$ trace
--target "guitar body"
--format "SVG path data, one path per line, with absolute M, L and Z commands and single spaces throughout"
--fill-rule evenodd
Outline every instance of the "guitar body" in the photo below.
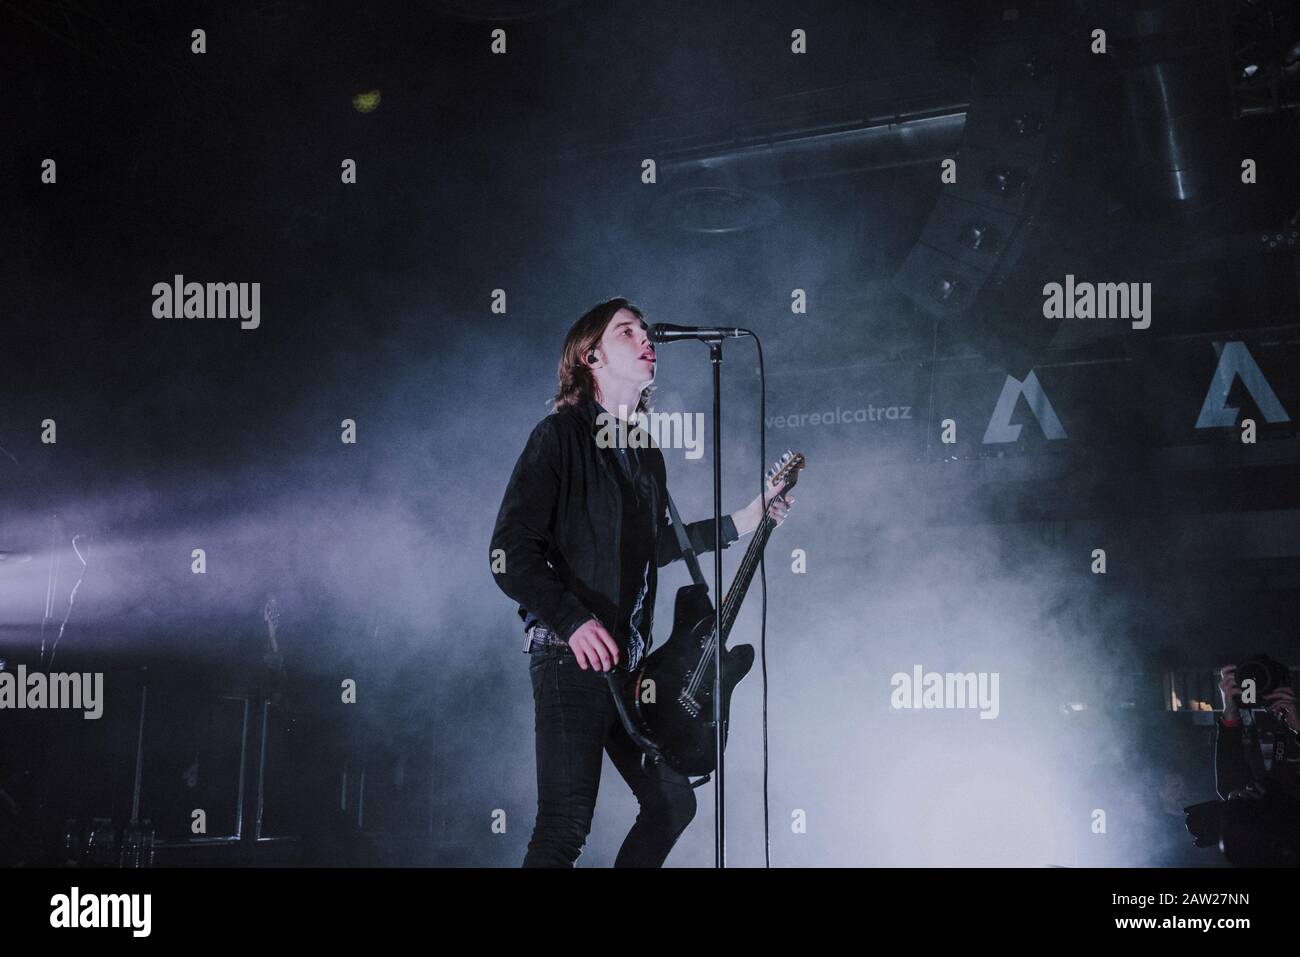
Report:
M 673 628 L 668 641 L 646 658 L 639 669 L 629 677 L 623 692 L 627 712 L 645 736 L 657 744 L 668 766 L 682 774 L 690 776 L 709 774 L 715 769 L 714 692 L 714 658 L 708 649 L 710 636 L 714 633 L 715 614 L 706 586 L 693 584 L 680 588 L 676 595 Z M 753 646 L 723 647 L 722 692 L 723 745 L 725 749 L 731 696 L 736 685 L 751 670 L 754 659 Z
M 715 630 L 717 621 L 708 590 L 690 548 L 683 549 L 695 583 L 678 589 L 670 639 L 643 661 L 639 669 L 622 681 L 609 677 L 610 687 L 622 725 L 649 759 L 661 757 L 669 768 L 688 777 L 711 774 L 716 768 L 714 707 L 715 639 L 722 647 L 721 698 L 722 745 L 725 749 L 732 692 L 754 665 L 754 647 L 741 645 L 728 649 L 726 642 L 775 523 L 765 512 L 748 546 L 734 580 L 721 605 L 720 641 Z M 793 488 L 806 461 L 802 454 L 788 451 L 767 474 L 766 492 L 783 495 Z

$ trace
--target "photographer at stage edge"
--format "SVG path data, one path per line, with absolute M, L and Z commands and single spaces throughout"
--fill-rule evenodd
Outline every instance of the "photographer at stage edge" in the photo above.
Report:
M 1300 866 L 1300 720 L 1295 693 L 1288 685 L 1275 681 L 1255 681 L 1263 693 L 1258 706 L 1248 701 L 1247 705 L 1257 717 L 1247 733 L 1242 717 L 1242 690 L 1238 683 L 1238 665 L 1227 665 L 1220 669 L 1220 687 L 1225 705 L 1216 719 L 1215 761 L 1216 789 L 1224 804 L 1220 845 L 1229 861 L 1236 865 Z M 1259 738 L 1261 731 L 1272 735 L 1274 743 L 1273 760 L 1264 771 Z M 1286 674 L 1285 669 L 1261 657 L 1242 664 L 1253 676 L 1260 666 Z

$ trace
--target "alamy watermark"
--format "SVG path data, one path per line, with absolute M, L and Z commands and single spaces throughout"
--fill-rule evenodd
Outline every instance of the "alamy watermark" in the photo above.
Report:
M 685 448 L 687 459 L 699 459 L 703 456 L 704 418 L 703 412 L 689 413 L 678 412 L 664 413 L 655 411 L 633 413 L 626 419 L 603 410 L 596 418 L 600 428 L 596 440 L 599 448 L 646 448 L 652 445 L 661 448 Z M 626 406 L 620 406 L 619 413 L 627 414 Z
M 79 887 L 73 886 L 68 894 L 56 894 L 51 899 L 50 926 L 54 928 L 130 928 L 134 937 L 149 937 L 151 932 L 151 909 L 152 895 L 148 893 L 114 894 L 81 893 Z
M 1151 283 L 1096 283 L 1085 281 L 1076 283 L 1073 274 L 1067 274 L 1064 284 L 1053 282 L 1045 283 L 1042 292 L 1044 299 L 1042 313 L 1045 318 L 1054 319 L 1096 318 L 1101 319 L 1131 319 L 1133 329 L 1147 329 L 1151 323 Z
M 201 283 L 184 281 L 183 275 L 175 274 L 173 282 L 156 282 L 151 289 L 154 296 L 153 313 L 154 318 L 241 318 L 240 327 L 246 330 L 257 329 L 260 324 L 260 282 Z
M 979 709 L 981 719 L 995 719 L 1000 712 L 999 695 L 999 672 L 955 673 L 924 672 L 923 667 L 917 663 L 911 674 L 900 672 L 891 677 L 891 707 L 896 710 L 917 709 Z
M 0 670 L 0 709 L 26 710 L 57 709 L 75 709 L 84 710 L 83 719 L 98 720 L 103 714 L 103 673 L 58 673 L 28 672 L 26 665 L 19 665 L 15 672 Z

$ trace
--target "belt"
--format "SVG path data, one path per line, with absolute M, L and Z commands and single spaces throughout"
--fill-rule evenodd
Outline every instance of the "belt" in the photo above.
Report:
M 523 651 L 527 653 L 539 648 L 559 648 L 572 652 L 568 642 L 542 624 L 536 622 L 526 633 L 526 638 Z

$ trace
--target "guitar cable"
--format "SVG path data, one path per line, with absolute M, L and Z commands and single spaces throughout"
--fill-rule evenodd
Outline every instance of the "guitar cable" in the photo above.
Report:
M 72 547 L 82 566 L 81 572 L 69 595 L 67 609 L 51 648 L 49 661 L 46 668 L 52 670 L 57 649 L 64 635 L 67 623 L 71 615 L 78 591 L 85 577 L 88 566 L 87 560 L 78 547 L 78 538 L 88 537 L 83 534 L 77 534 L 72 537 Z M 89 553 L 89 544 L 86 548 L 87 556 Z
M 765 570 L 766 547 L 759 558 L 759 573 L 761 585 L 760 664 L 762 691 L 761 701 L 763 772 L 762 782 L 764 822 L 764 867 L 770 869 L 769 753 L 768 738 L 768 681 L 766 653 L 767 588 Z M 759 466 L 760 492 L 759 499 L 761 502 L 766 491 L 765 482 L 766 457 L 765 438 L 766 379 L 762 347 L 759 337 L 751 331 L 743 330 L 754 342 L 757 350 L 760 379 L 760 413 L 758 425 L 760 440 L 760 461 Z M 763 515 L 760 519 L 760 529 L 771 505 L 770 501 L 764 506 Z

